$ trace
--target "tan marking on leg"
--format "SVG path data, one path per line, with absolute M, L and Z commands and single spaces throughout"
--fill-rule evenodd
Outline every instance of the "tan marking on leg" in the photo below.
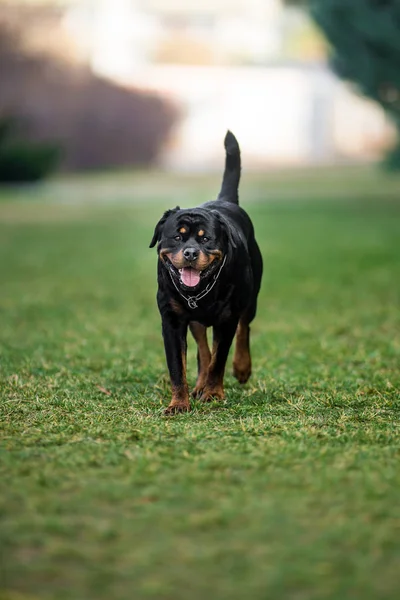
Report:
M 182 375 L 183 382 L 180 386 L 176 386 L 172 384 L 172 397 L 171 401 L 169 405 L 164 411 L 164 415 L 170 415 L 178 413 L 186 412 L 190 411 L 190 406 L 188 386 L 186 377 L 187 365 L 187 360 L 186 351 L 182 349 L 182 354 L 183 376 Z
M 209 363 L 210 365 L 211 355 L 207 339 L 206 327 L 197 322 L 191 322 L 189 326 L 198 347 L 198 375 L 195 387 L 192 392 L 192 397 L 198 397 L 201 393 L 205 385 L 208 373 Z
M 185 350 L 182 350 L 181 356 L 182 356 L 183 373 L 183 377 L 184 381 L 186 381 L 187 367 L 187 355 Z
M 233 374 L 240 383 L 246 383 L 251 375 L 251 360 L 249 343 L 250 331 L 249 325 L 240 320 L 238 326 L 236 334 L 236 343 L 233 364 Z
M 215 366 L 218 346 L 217 342 L 214 339 L 210 363 L 208 371 L 207 379 L 202 392 L 201 397 L 202 402 L 210 402 L 214 400 L 223 400 L 225 396 L 224 391 L 223 382 L 224 374 L 223 372 L 214 376 L 213 374 L 213 370 Z
M 181 412 L 186 412 L 190 411 L 190 406 L 188 388 L 186 381 L 180 386 L 176 386 L 172 385 L 172 398 L 169 406 L 165 409 L 164 414 L 169 415 Z
M 186 412 L 190 411 L 190 405 L 188 387 L 186 377 L 186 353 L 182 351 L 183 371 L 183 383 L 179 386 L 174 386 L 172 383 L 172 398 L 169 406 L 165 409 L 164 414 L 173 414 L 181 412 Z

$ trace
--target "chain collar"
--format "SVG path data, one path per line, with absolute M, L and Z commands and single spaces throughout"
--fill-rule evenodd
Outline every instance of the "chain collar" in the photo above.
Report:
M 173 276 L 170 270 L 168 269 L 172 282 L 180 296 L 186 301 L 190 309 L 194 309 L 198 308 L 197 302 L 206 296 L 212 289 L 215 285 L 222 270 L 225 264 L 226 260 L 226 256 L 225 256 L 221 266 L 218 271 L 216 275 L 213 277 L 213 281 L 208 284 L 203 292 L 195 296 L 187 296 L 187 297 L 183 294 L 181 292 L 174 280 Z

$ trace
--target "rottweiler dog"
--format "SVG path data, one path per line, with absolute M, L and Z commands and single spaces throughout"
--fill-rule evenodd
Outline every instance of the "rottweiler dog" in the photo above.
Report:
M 204 401 L 224 399 L 223 381 L 226 362 L 233 339 L 236 332 L 236 344 L 233 362 L 233 374 L 240 383 L 246 383 L 251 373 L 250 338 L 250 324 L 255 316 L 263 268 L 261 254 L 255 238 L 253 225 L 248 215 L 238 204 L 238 188 L 241 171 L 240 148 L 234 135 L 228 130 L 224 142 L 226 153 L 225 167 L 221 190 L 217 199 L 189 209 L 176 208 L 166 211 L 156 226 L 149 248 L 157 244 L 158 258 L 158 286 L 157 301 L 162 320 L 162 328 L 166 357 L 172 388 L 172 399 L 164 414 L 172 414 L 190 410 L 189 392 L 186 376 L 187 332 L 189 326 L 197 345 L 198 377 L 192 395 Z M 207 327 L 213 327 L 213 344 L 210 352 L 207 339 Z

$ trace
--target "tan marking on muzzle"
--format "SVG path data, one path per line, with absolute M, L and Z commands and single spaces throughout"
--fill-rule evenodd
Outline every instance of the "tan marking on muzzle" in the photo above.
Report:
M 215 259 L 219 259 L 221 262 L 223 258 L 223 254 L 222 251 L 218 250 L 213 250 L 215 251 L 211 251 L 209 258 L 209 264 L 211 264 Z
M 165 258 L 167 257 L 176 269 L 179 270 L 186 267 L 191 267 L 199 271 L 203 271 L 217 258 L 221 260 L 223 257 L 222 251 L 218 250 L 213 251 L 209 254 L 206 254 L 202 251 L 200 251 L 198 259 L 195 261 L 190 262 L 186 260 L 183 254 L 182 250 L 180 250 L 176 253 L 172 253 L 170 249 L 165 249 L 160 251 L 160 259 L 165 262 Z
M 165 261 L 165 257 L 168 257 L 169 259 L 169 254 L 167 254 L 171 251 L 168 249 L 164 249 L 159 252 L 159 257 L 164 263 Z
M 198 259 L 197 259 L 193 265 L 194 268 L 201 271 L 205 270 L 211 263 L 212 261 L 210 256 L 206 254 L 202 251 L 200 251 Z
M 163 251 L 159 254 L 162 259 L 166 256 L 171 262 L 175 268 L 179 270 L 180 269 L 187 266 L 188 264 L 186 260 L 183 255 L 182 250 L 180 250 L 176 253 L 175 254 L 173 253 L 169 250 L 168 250 L 164 252 Z M 161 257 L 161 254 L 163 254 L 163 257 Z

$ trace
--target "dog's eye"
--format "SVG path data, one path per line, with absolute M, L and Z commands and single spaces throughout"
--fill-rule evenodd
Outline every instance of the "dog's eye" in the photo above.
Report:
M 209 238 L 205 236 L 202 238 L 202 241 L 206 243 L 207 242 L 209 241 Z
M 173 237 L 175 238 L 174 239 L 177 241 L 181 241 L 182 237 L 181 235 L 177 235 Z

